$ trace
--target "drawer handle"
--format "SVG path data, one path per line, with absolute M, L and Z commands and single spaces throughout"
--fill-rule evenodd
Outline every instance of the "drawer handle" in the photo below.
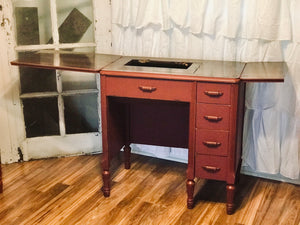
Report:
M 215 142 L 207 141 L 203 141 L 203 144 L 208 147 L 212 148 L 216 148 L 220 146 L 222 144 L 219 142 Z
M 222 169 L 218 167 L 208 166 L 202 166 L 202 168 L 206 171 L 210 173 L 215 173 L 220 171 Z
M 156 87 L 146 86 L 139 86 L 139 89 L 144 92 L 150 92 L 150 93 L 156 90 L 157 88 Z
M 210 97 L 221 97 L 223 94 L 223 92 L 215 91 L 204 91 L 205 95 L 209 96 Z
M 217 116 L 204 116 L 205 119 L 211 122 L 218 122 L 222 120 L 224 118 Z

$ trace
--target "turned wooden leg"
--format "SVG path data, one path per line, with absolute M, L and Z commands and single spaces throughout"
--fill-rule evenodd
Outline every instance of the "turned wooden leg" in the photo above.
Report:
M 103 187 L 101 189 L 103 193 L 104 197 L 109 197 L 110 195 L 110 172 L 108 170 L 104 170 L 102 173 L 103 183 Z
M 234 201 L 235 189 L 235 185 L 231 184 L 227 184 L 226 188 L 227 192 L 227 214 L 229 215 L 233 214 L 234 210 Z
M 0 193 L 3 193 L 3 186 L 2 177 L 1 164 L 0 166 Z
M 131 153 L 131 147 L 129 145 L 125 145 L 124 150 L 124 159 L 125 169 L 130 169 L 131 165 L 130 159 Z
M 194 192 L 194 188 L 195 184 L 194 180 L 187 180 L 186 184 L 187 194 L 187 207 L 188 209 L 192 209 L 194 205 L 194 196 L 193 198 Z

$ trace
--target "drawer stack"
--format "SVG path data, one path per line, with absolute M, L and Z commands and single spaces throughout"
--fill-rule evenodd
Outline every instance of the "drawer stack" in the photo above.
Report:
M 230 84 L 204 83 L 197 83 L 197 101 L 196 124 L 196 140 L 195 163 L 195 176 L 201 178 L 219 180 L 226 180 L 228 165 L 229 148 L 231 108 L 231 101 L 232 85 Z

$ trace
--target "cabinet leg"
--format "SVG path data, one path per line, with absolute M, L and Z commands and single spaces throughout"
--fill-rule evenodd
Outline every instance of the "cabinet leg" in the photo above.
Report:
M 194 196 L 194 190 L 195 184 L 194 180 L 187 180 L 186 184 L 187 194 L 187 207 L 188 209 L 192 209 L 194 205 L 194 199 L 193 194 Z
M 0 166 L 0 193 L 3 193 L 3 186 L 2 177 L 1 164 Z
M 124 150 L 124 159 L 125 169 L 130 169 L 131 165 L 130 159 L 131 153 L 131 147 L 129 145 L 125 145 Z
M 110 172 L 108 170 L 104 170 L 102 173 L 103 183 L 103 185 L 101 189 L 103 193 L 104 197 L 109 197 L 110 195 Z
M 226 188 L 227 192 L 227 206 L 226 204 L 227 210 L 227 214 L 229 215 L 233 214 L 234 210 L 234 201 L 235 189 L 235 185 L 233 184 L 227 184 Z

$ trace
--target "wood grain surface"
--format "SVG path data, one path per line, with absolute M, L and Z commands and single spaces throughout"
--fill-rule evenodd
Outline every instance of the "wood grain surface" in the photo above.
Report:
M 102 155 L 86 156 L 41 160 L 11 164 L 2 166 L 4 190 L 0 197 L 0 224 L 98 224 L 120 224 L 124 225 L 131 224 L 163 224 L 187 225 L 191 224 L 254 225 L 262 224 L 271 225 L 275 224 L 298 225 L 300 221 L 300 186 L 241 175 L 240 183 L 237 187 L 236 198 L 237 208 L 234 215 L 226 215 L 226 201 L 225 182 L 197 180 L 195 193 L 197 194 L 193 210 L 186 208 L 186 191 L 185 187 L 186 173 L 186 164 L 179 163 L 142 156 L 132 154 L 131 170 L 125 170 L 121 162 L 122 157 L 113 161 L 112 166 L 112 189 L 110 198 L 104 198 L 100 189 L 102 185 L 100 162 Z

